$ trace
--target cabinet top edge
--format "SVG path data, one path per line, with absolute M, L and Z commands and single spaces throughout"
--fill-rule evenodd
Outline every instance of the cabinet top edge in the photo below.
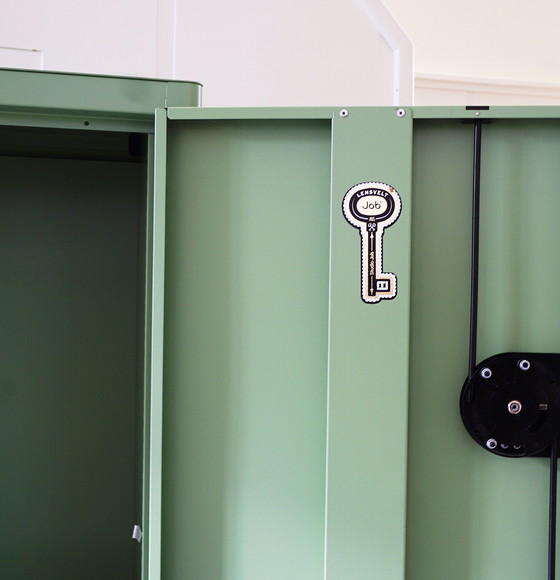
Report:
M 105 116 L 153 117 L 155 109 L 170 106 L 200 106 L 201 85 L 196 82 L 95 75 L 13 69 L 0 69 L 0 111 L 35 112 L 55 112 L 59 114 L 87 114 Z

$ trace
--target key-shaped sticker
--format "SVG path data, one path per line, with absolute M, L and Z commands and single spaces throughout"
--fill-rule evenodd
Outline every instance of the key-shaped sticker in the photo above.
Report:
M 343 213 L 348 222 L 360 230 L 362 253 L 362 300 L 367 303 L 376 303 L 383 299 L 393 299 L 397 293 L 397 280 L 395 274 L 383 272 L 383 239 L 384 229 L 390 226 L 398 219 L 401 209 L 401 202 L 399 194 L 392 186 L 379 182 L 364 182 L 356 185 L 347 191 L 343 200 Z

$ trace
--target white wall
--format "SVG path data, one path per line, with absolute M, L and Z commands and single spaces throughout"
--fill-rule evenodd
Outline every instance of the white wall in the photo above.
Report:
M 410 103 L 412 99 L 412 47 L 379 0 L 284 0 L 280 3 L 265 3 L 252 0 L 200 3 L 193 0 L 184 0 L 177 6 L 177 61 L 175 71 L 178 78 L 198 78 L 205 86 L 203 102 L 207 106 L 298 105 L 369 105 Z
M 478 0 L 460 1 L 438 0 L 384 0 L 387 7 L 395 17 L 415 46 L 416 104 L 470 104 L 468 99 L 484 104 L 560 104 L 560 35 L 557 30 L 560 17 L 560 5 L 557 0 L 535 0 L 531 2 L 516 0 Z
M 2 14 L 0 24 L 0 66 L 34 68 L 39 60 L 42 69 L 114 75 L 151 76 L 156 74 L 157 46 L 156 28 L 157 18 L 157 1 L 151 0 L 2 0 Z
M 423 74 L 427 73 L 441 75 L 473 77 L 487 79 L 504 79 L 548 83 L 560 81 L 560 37 L 558 30 L 560 6 L 557 0 L 534 0 L 530 2 L 518 0 L 470 0 L 466 1 L 432 0 L 385 0 L 386 5 L 413 41 L 416 48 L 416 72 Z
M 443 76 L 428 74 L 417 74 L 415 80 L 415 104 L 420 105 L 533 105 L 560 105 L 560 84 L 554 84 L 512 80 L 514 81 L 481 79 L 466 77 Z
M 3 16 L 0 20 L 0 66 L 114 75 L 172 78 L 204 82 L 203 101 L 206 106 L 373 105 L 410 104 L 412 100 L 412 46 L 379 0 L 284 0 L 280 3 L 263 3 L 256 0 L 218 1 L 169 0 L 3 0 Z

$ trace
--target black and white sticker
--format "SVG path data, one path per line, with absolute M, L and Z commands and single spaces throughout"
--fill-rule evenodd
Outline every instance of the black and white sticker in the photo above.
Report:
M 384 299 L 393 299 L 397 294 L 397 277 L 392 273 L 383 272 L 383 236 L 385 228 L 391 226 L 399 217 L 401 210 L 401 199 L 396 189 L 389 185 L 379 182 L 364 182 L 356 185 L 349 189 L 344 197 L 342 206 L 345 218 L 351 225 L 359 229 L 361 237 L 362 287 L 362 300 L 367 303 L 376 303 Z

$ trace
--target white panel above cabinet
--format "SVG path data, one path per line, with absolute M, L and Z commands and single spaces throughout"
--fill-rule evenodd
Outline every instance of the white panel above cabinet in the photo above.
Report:
M 328 2 L 288 0 L 275 5 L 249 0 L 204 3 L 191 0 L 122 0 L 115 2 L 55 0 L 46 4 L 40 0 L 24 0 L 9 6 L 9 17 L 0 20 L 0 67 L 110 75 L 195 80 L 204 83 L 204 105 L 210 106 L 337 106 L 408 105 L 412 103 L 413 69 L 412 44 L 380 0 L 332 0 Z

